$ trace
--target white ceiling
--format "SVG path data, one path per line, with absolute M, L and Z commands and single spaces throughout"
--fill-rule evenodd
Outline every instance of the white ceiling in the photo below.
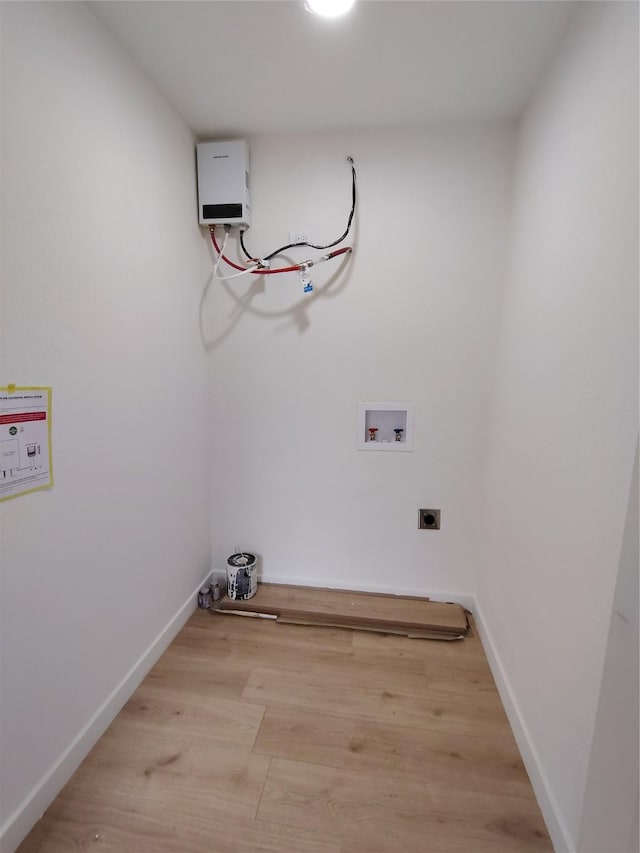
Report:
M 207 0 L 176 2 L 106 2 L 94 0 L 88 4 L 147 73 L 201 139 L 262 133 L 421 125 L 433 122 L 517 117 L 558 45 L 575 2 L 456 0 L 360 0 L 344 19 L 321 19 L 305 11 L 302 0 Z

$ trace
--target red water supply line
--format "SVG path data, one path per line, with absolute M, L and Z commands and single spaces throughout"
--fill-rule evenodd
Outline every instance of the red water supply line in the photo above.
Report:
M 244 271 L 259 275 L 265 275 L 292 272 L 300 271 L 301 269 L 311 267 L 318 263 L 329 260 L 333 258 L 352 251 L 352 247 L 349 246 L 338 249 L 321 256 L 314 261 L 310 260 L 302 263 L 282 268 L 274 269 L 267 269 L 259 267 L 252 269 L 238 265 L 223 255 L 215 237 L 214 227 L 210 227 L 210 233 L 215 252 L 220 257 L 230 266 L 239 271 Z M 258 264 L 260 259 L 255 259 Z

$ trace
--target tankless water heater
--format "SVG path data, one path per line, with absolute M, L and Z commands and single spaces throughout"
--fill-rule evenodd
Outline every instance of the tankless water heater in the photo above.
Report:
M 245 140 L 204 142 L 197 145 L 197 163 L 199 218 L 200 224 L 205 225 L 227 224 L 247 229 L 250 223 L 249 164 L 249 148 Z

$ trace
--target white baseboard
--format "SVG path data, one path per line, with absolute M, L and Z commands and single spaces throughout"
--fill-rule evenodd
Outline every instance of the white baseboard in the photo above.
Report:
M 13 853 L 71 777 L 100 737 L 183 626 L 197 606 L 197 591 L 209 580 L 209 571 L 202 581 L 103 703 L 63 753 L 4 824 L 0 830 L 0 853 Z
M 504 707 L 554 847 L 555 853 L 575 853 L 575 847 L 547 777 L 503 665 L 495 643 L 484 617 L 481 607 L 476 599 L 474 606 L 470 608 L 474 614 L 477 628 Z

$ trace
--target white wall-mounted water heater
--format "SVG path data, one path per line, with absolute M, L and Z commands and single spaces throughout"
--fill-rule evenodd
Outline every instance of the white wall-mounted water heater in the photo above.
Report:
M 245 140 L 230 140 L 199 143 L 197 147 L 197 163 L 199 219 L 201 225 L 226 224 L 248 228 L 250 224 L 249 163 L 249 148 Z

